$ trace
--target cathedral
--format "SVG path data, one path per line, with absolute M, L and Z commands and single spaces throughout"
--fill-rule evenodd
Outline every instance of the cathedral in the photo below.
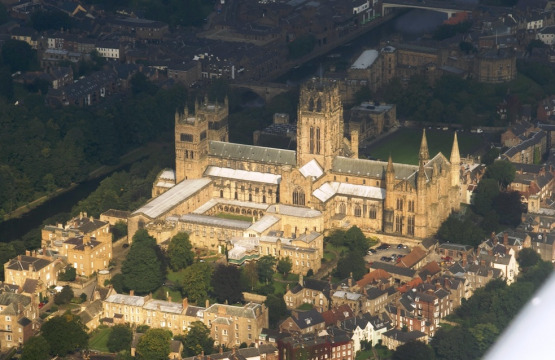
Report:
M 233 238 L 261 238 L 274 236 L 291 244 L 299 239 L 311 237 L 315 239 L 329 229 L 357 226 L 366 233 L 380 238 L 417 241 L 434 235 L 451 212 L 459 210 L 459 184 L 460 158 L 456 133 L 449 160 L 441 152 L 430 158 L 425 131 L 422 135 L 418 165 L 395 163 L 391 157 L 385 162 L 358 158 L 358 133 L 354 129 L 349 140 L 344 137 L 343 109 L 337 83 L 331 80 L 315 79 L 301 85 L 298 114 L 296 151 L 228 143 L 228 104 L 204 101 L 195 105 L 193 115 L 185 109 L 175 114 L 175 142 L 176 160 L 175 171 L 164 171 L 157 179 L 153 187 L 153 199 L 132 214 L 129 220 L 129 237 L 139 228 L 144 227 L 161 243 L 178 231 L 188 231 L 194 246 L 210 248 L 223 245 Z M 239 215 L 251 221 L 232 220 L 220 214 Z M 265 253 L 276 252 L 276 248 L 268 247 Z M 322 253 L 318 248 L 315 257 Z

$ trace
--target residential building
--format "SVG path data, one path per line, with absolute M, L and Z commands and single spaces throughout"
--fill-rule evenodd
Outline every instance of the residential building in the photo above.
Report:
M 22 287 L 27 279 L 39 280 L 41 292 L 46 290 L 46 288 L 56 284 L 59 271 L 65 267 L 61 259 L 55 259 L 47 255 L 40 254 L 35 251 L 26 251 L 26 255 L 19 255 L 4 264 L 4 275 L 5 283 L 21 286 Z
M 401 330 L 397 329 L 392 329 L 382 334 L 382 345 L 393 351 L 398 347 L 407 343 L 411 341 L 421 341 L 427 344 L 428 342 L 428 335 L 420 331 L 413 331 L 405 332 Z
M 298 284 L 297 284 L 291 288 L 287 284 L 287 290 L 284 296 L 284 300 L 288 309 L 295 309 L 304 304 L 312 304 L 319 312 L 323 312 L 329 309 L 330 305 L 330 295 L 331 283 L 325 281 L 313 279 L 304 279 L 304 276 L 300 275 Z
M 39 327 L 37 322 L 38 318 L 38 301 L 33 301 L 32 297 L 10 292 L 0 292 L 0 352 L 4 352 L 14 347 L 18 347 L 23 346 L 26 341 L 35 334 Z
M 122 323 L 128 323 L 132 325 L 147 325 L 153 328 L 160 328 L 170 330 L 174 334 L 185 334 L 189 329 L 192 323 L 196 321 L 203 321 L 205 308 L 189 305 L 187 298 L 183 299 L 182 303 L 175 303 L 171 301 L 171 297 L 168 301 L 152 299 L 151 295 L 145 296 L 136 296 L 132 290 L 129 295 L 121 294 L 112 294 L 102 301 L 103 307 L 103 317 L 100 322 L 108 325 Z
M 324 319 L 322 315 L 316 309 L 312 309 L 307 311 L 292 311 L 292 315 L 282 322 L 279 326 L 280 332 L 286 332 L 292 334 L 307 334 L 316 332 L 325 329 L 326 324 Z
M 85 276 L 89 276 L 103 269 L 107 269 L 112 258 L 112 245 L 111 236 L 107 241 L 103 242 L 99 241 L 95 238 L 88 235 L 82 235 L 65 240 L 63 244 L 64 252 L 67 257 L 67 262 L 75 268 L 78 275 Z
M 350 336 L 353 343 L 353 352 L 356 353 L 361 350 L 361 342 L 366 341 L 372 344 L 379 344 L 379 341 L 382 340 L 382 334 L 386 332 L 390 326 L 390 321 L 377 316 L 372 316 L 366 313 L 358 316 L 346 319 L 338 325 L 341 329 L 346 331 Z
M 353 344 L 347 333 L 336 328 L 330 328 L 318 334 L 313 332 L 297 336 L 286 337 L 278 341 L 279 360 L 299 360 L 308 358 L 320 360 L 335 360 L 339 359 L 346 360 L 353 360 L 355 354 L 353 348 Z
M 531 234 L 531 249 L 538 253 L 543 261 L 555 262 L 555 248 L 554 244 L 555 240 L 555 234 L 549 233 L 540 233 L 538 234 Z
M 237 306 L 222 304 L 214 304 L 208 307 L 204 312 L 204 324 L 210 329 L 210 333 L 215 345 L 225 345 L 229 347 L 237 346 L 243 343 L 251 344 L 257 340 L 263 328 L 269 327 L 268 313 L 268 309 L 265 305 L 252 302 L 242 306 Z

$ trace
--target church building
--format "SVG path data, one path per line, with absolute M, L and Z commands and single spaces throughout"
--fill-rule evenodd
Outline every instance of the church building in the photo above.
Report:
M 344 137 L 343 108 L 337 83 L 331 80 L 313 79 L 301 86 L 298 114 L 296 151 L 231 143 L 228 142 L 228 103 L 205 102 L 195 105 L 195 114 L 190 114 L 186 109 L 175 114 L 175 137 L 176 167 L 174 176 L 159 177 L 153 187 L 153 195 L 158 195 L 131 215 L 128 222 L 130 239 L 138 228 L 145 227 L 162 243 L 178 231 L 189 231 L 193 246 L 217 249 L 237 237 L 259 238 L 276 237 L 286 243 L 307 235 L 335 228 L 346 228 L 356 225 L 368 235 L 372 234 L 382 239 L 398 238 L 397 242 L 422 240 L 435 234 L 442 222 L 453 211 L 459 210 L 459 182 L 460 158 L 456 133 L 449 160 L 441 152 L 430 158 L 425 131 L 422 135 L 418 165 L 395 163 L 391 157 L 387 162 L 358 158 L 358 132 L 352 130 L 350 141 Z M 252 220 L 248 221 L 225 218 L 219 214 L 236 214 Z M 320 240 L 306 246 L 322 246 Z

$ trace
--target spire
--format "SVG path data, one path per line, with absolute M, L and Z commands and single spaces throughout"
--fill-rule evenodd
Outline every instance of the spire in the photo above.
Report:
M 387 173 L 394 173 L 394 169 L 392 159 L 391 152 L 388 159 L 388 162 L 386 170 Z
M 455 132 L 454 137 L 451 154 L 450 159 L 451 164 L 454 164 L 459 165 L 460 163 L 460 156 L 458 142 L 457 136 L 457 132 Z
M 424 163 L 429 159 L 429 155 L 427 141 L 426 136 L 425 129 L 424 127 L 423 132 L 421 143 L 419 154 L 419 161 Z

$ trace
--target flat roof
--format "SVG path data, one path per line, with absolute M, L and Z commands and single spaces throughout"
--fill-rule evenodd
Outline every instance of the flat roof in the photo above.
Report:
M 379 54 L 380 53 L 376 50 L 371 49 L 373 50 L 366 50 L 362 52 L 362 53 L 352 65 L 351 64 L 351 69 L 366 69 L 372 66 Z
M 207 176 L 228 178 L 237 180 L 248 181 L 271 184 L 279 184 L 281 181 L 281 175 L 251 171 L 232 169 L 228 168 L 213 166 L 209 166 L 205 171 L 204 175 Z
M 332 182 L 328 182 L 319 187 L 318 189 L 314 190 L 313 195 L 324 203 L 337 194 L 344 195 L 367 198 L 383 200 L 385 198 L 386 190 L 379 187 L 364 185 L 357 185 L 348 183 Z

